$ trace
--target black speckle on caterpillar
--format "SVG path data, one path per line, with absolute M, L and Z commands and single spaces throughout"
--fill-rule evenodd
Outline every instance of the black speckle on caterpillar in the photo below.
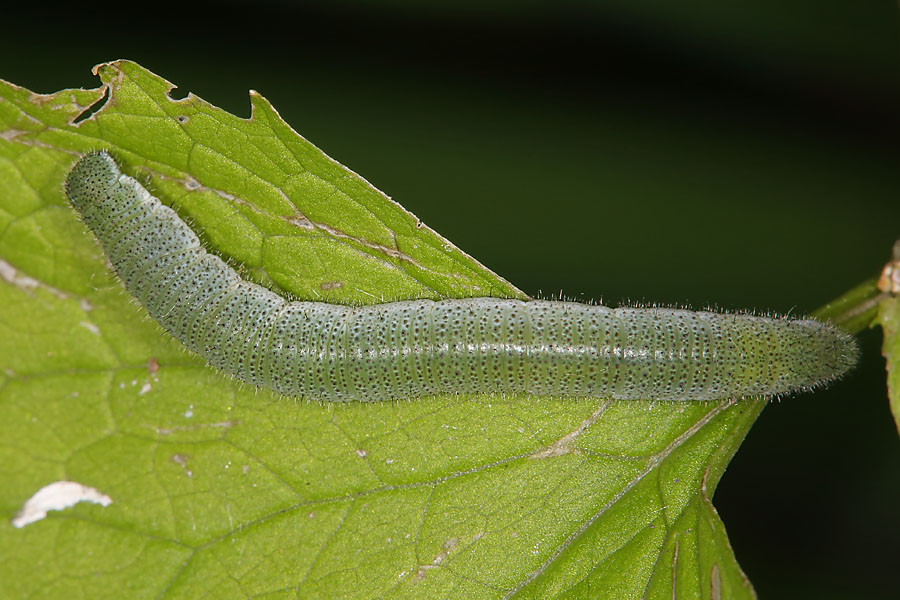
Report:
M 486 298 L 400 301 L 362 307 L 289 300 L 261 286 L 242 279 L 230 266 L 205 250 L 190 227 L 134 179 L 122 173 L 109 152 L 91 152 L 77 162 L 65 180 L 69 200 L 98 239 L 127 289 L 162 327 L 213 366 L 248 383 L 285 394 L 329 401 L 383 401 L 448 393 L 508 393 L 631 400 L 701 401 L 750 396 L 773 396 L 811 389 L 840 377 L 855 364 L 859 353 L 853 337 L 830 325 L 810 319 L 789 319 L 666 308 L 614 308 L 572 302 Z

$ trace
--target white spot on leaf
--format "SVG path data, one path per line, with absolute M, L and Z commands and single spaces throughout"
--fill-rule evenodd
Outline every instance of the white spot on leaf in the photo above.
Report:
M 93 334 L 99 336 L 100 334 L 100 330 L 98 326 L 94 324 L 87 321 L 79 321 L 79 325 L 83 327 L 89 331 Z
M 81 502 L 91 502 L 105 507 L 112 503 L 112 499 L 95 488 L 71 481 L 57 481 L 41 488 L 25 503 L 20 511 L 11 522 L 14 527 L 20 528 L 45 518 L 49 510 L 62 510 Z

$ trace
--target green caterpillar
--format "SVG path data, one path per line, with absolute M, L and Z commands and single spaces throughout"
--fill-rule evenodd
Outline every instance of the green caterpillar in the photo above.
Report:
M 696 401 L 761 395 L 771 396 L 812 389 L 840 377 L 856 363 L 859 351 L 852 337 L 830 325 L 813 320 L 769 318 L 750 315 L 656 308 L 612 308 L 577 303 L 486 298 L 402 301 L 368 306 L 351 306 L 287 300 L 272 291 L 244 280 L 219 258 L 205 251 L 189 226 L 134 179 L 123 174 L 109 152 L 91 152 L 78 161 L 67 177 L 66 191 L 70 201 L 99 240 L 129 292 L 135 296 L 159 324 L 191 350 L 205 357 L 211 365 L 248 383 L 286 394 L 330 401 L 384 401 L 449 393 L 522 393 L 557 396 Z

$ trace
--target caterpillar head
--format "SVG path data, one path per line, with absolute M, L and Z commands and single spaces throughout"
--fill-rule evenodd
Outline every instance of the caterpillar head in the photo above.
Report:
M 121 173 L 115 161 L 106 150 L 89 152 L 77 162 L 68 175 L 65 182 L 65 191 L 74 208 L 87 219 L 99 212 L 108 212 L 104 209 L 116 209 L 111 204 L 115 203 L 115 196 L 113 192 Z

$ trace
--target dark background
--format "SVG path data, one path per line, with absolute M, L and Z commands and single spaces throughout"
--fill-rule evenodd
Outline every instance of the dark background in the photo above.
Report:
M 349 0 L 317 3 L 258 2 L 29 6 L 5 15 L 0 45 L 0 77 L 38 92 L 99 84 L 89 71 L 95 63 L 127 57 L 232 113 L 249 115 L 248 88 L 258 89 L 302 135 L 382 189 L 468 253 L 531 295 L 603 299 L 604 303 L 641 302 L 798 312 L 810 311 L 879 271 L 900 231 L 898 32 L 895 1 L 759 0 L 732 7 L 715 0 L 570 2 L 444 0 L 371 2 Z M 880 598 L 898 595 L 896 558 L 900 541 L 900 441 L 888 410 L 878 330 L 861 335 L 865 361 L 847 380 L 822 393 L 781 400 L 765 410 L 723 478 L 715 497 L 738 559 L 762 598 Z

